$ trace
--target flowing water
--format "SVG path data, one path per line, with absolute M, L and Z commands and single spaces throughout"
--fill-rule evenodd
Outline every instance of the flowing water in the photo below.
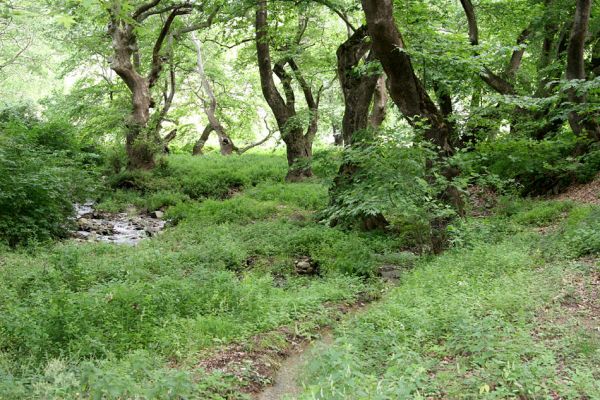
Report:
M 119 244 L 134 245 L 144 239 L 158 234 L 165 226 L 165 221 L 158 217 L 162 216 L 162 213 L 156 212 L 154 217 L 147 215 L 133 215 L 133 213 L 107 213 L 95 211 L 93 202 L 88 202 L 81 204 L 75 204 L 77 231 L 73 233 L 74 239 L 83 242 L 92 241 Z

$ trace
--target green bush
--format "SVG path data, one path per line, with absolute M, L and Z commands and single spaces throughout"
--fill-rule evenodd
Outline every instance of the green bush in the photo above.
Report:
M 600 151 L 594 148 L 586 154 L 579 156 L 572 156 L 579 140 L 570 132 L 540 141 L 526 138 L 507 137 L 499 140 L 482 142 L 478 144 L 475 152 L 468 153 L 466 157 L 469 169 L 481 175 L 491 174 L 499 177 L 504 180 L 513 180 L 518 184 L 522 194 L 533 194 L 538 195 L 558 192 L 575 182 L 587 182 L 596 175 L 600 167 Z
M 574 212 L 567 221 L 562 231 L 555 237 L 554 241 L 564 241 L 563 246 L 565 246 L 567 254 L 577 257 L 589 255 L 596 255 L 600 254 L 600 210 L 596 208 L 582 207 Z
M 344 162 L 353 172 L 333 183 L 331 188 L 332 200 L 320 215 L 325 222 L 346 227 L 362 226 L 364 220 L 374 216 L 383 216 L 389 224 L 388 230 L 401 234 L 405 240 L 405 247 L 431 248 L 431 222 L 438 218 L 450 219 L 457 214 L 440 196 L 450 185 L 459 186 L 465 184 L 461 179 L 450 183 L 444 178 L 441 170 L 449 165 L 445 162 L 435 163 L 430 169 L 426 168 L 427 160 L 438 159 L 435 151 L 425 143 L 409 143 L 400 133 L 394 135 L 381 136 L 354 148 L 346 149 L 344 156 Z
M 12 139 L 0 138 L 0 239 L 12 246 L 33 241 L 44 241 L 54 237 L 61 237 L 65 235 L 68 229 L 68 218 L 73 212 L 72 202 L 73 198 L 69 190 L 71 186 L 70 178 L 74 175 L 73 171 L 56 166 L 52 156 L 32 149 L 29 143 L 20 143 Z

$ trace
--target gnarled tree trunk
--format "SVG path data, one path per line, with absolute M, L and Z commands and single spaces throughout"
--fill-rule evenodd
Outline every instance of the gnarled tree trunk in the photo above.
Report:
M 232 140 L 227 134 L 224 128 L 216 114 L 217 100 L 211 85 L 205 72 L 201 44 L 196 35 L 193 31 L 191 37 L 196 50 L 197 60 L 197 70 L 201 83 L 205 98 L 201 98 L 204 105 L 204 110 L 209 122 L 209 124 L 219 137 L 220 150 L 222 155 L 231 155 L 236 148 Z
M 451 144 L 452 126 L 431 99 L 420 80 L 416 75 L 409 55 L 401 49 L 405 48 L 402 38 L 393 18 L 393 0 L 362 0 L 363 9 L 365 13 L 373 51 L 380 61 L 389 80 L 389 88 L 390 96 L 409 123 L 417 128 L 420 122 L 425 122 L 427 126 L 424 130 L 424 137 L 438 148 L 438 158 L 443 159 L 453 154 L 454 150 Z M 445 227 L 447 220 L 440 218 L 435 218 L 432 222 L 432 248 L 434 252 L 439 252 L 443 249 L 445 242 Z M 463 213 L 463 200 L 457 189 L 450 184 L 441 196 L 441 200 L 450 204 L 461 216 Z M 454 168 L 447 167 L 441 172 L 451 182 L 460 172 Z M 433 167 L 434 161 L 430 160 L 427 167 Z
M 368 37 L 368 30 L 366 26 L 362 26 L 356 30 L 352 36 L 337 49 L 337 72 L 344 98 L 345 109 L 343 118 L 342 133 L 345 145 L 352 145 L 353 139 L 353 135 L 357 132 L 367 129 L 369 121 L 369 111 L 377 83 L 380 77 L 380 74 L 360 74 L 355 71 L 361 60 L 364 60 L 371 47 Z M 368 61 L 373 61 L 373 57 L 369 56 Z
M 381 95 L 375 100 L 374 109 L 375 117 L 369 118 L 369 111 L 378 83 L 380 84 L 380 90 L 386 91 L 385 84 L 385 79 L 380 79 L 381 74 L 360 74 L 355 70 L 361 61 L 373 61 L 372 54 L 367 55 L 371 49 L 371 44 L 368 38 L 368 28 L 363 25 L 352 34 L 349 39 L 338 47 L 337 53 L 337 73 L 344 97 L 345 109 L 343 119 L 342 134 L 345 145 L 349 148 L 361 146 L 365 139 L 364 135 L 369 131 L 369 124 L 379 126 L 385 114 L 379 108 L 386 107 Z M 340 202 L 342 193 L 352 187 L 355 183 L 356 176 L 359 172 L 361 167 L 356 162 L 348 161 L 341 165 L 330 191 L 330 203 L 334 205 Z M 387 222 L 382 214 L 375 215 L 362 215 L 358 217 L 363 229 L 370 230 L 387 226 Z M 357 135 L 363 136 L 359 139 Z M 338 221 L 333 221 L 334 225 Z
M 128 17 L 123 17 L 120 2 L 115 2 L 109 11 L 110 17 L 108 32 L 112 39 L 113 56 L 111 62 L 111 67 L 124 82 L 132 94 L 132 114 L 127 118 L 126 123 L 128 130 L 126 137 L 126 148 L 129 169 L 149 169 L 155 165 L 154 156 L 161 151 L 162 145 L 158 139 L 159 125 L 165 115 L 158 115 L 156 126 L 148 126 L 151 119 L 150 110 L 154 105 L 150 91 L 159 79 L 162 72 L 164 59 L 169 59 L 161 52 L 166 39 L 170 36 L 171 28 L 177 16 L 188 14 L 192 12 L 192 5 L 188 1 L 160 8 L 160 0 L 151 0 L 140 5 Z M 152 56 L 148 76 L 143 76 L 140 71 L 141 65 L 136 29 L 147 19 L 155 15 L 167 15 L 163 20 L 161 29 L 152 49 Z M 209 26 L 219 9 L 218 6 L 206 21 L 183 29 L 180 33 L 190 32 Z M 165 107 L 168 111 L 172 97 L 165 100 Z M 171 69 L 172 88 L 174 93 L 174 70 Z
M 283 140 L 286 145 L 287 158 L 289 167 L 286 181 L 298 181 L 313 175 L 310 165 L 312 158 L 312 144 L 316 130 L 318 118 L 318 101 L 313 100 L 311 105 L 312 92 L 299 77 L 297 65 L 288 59 L 278 63 L 273 67 L 271 59 L 268 32 L 267 0 L 259 0 L 255 20 L 257 54 L 262 91 L 265 98 L 274 115 Z M 303 128 L 289 122 L 296 116 L 294 92 L 291 84 L 292 78 L 285 70 L 285 65 L 289 63 L 303 89 L 308 105 L 311 110 L 311 121 L 305 135 Z M 276 87 L 273 74 L 277 74 L 284 88 L 285 101 Z
M 125 83 L 131 92 L 132 96 L 132 113 L 126 121 L 127 130 L 126 139 L 126 150 L 128 158 L 128 169 L 148 169 L 154 167 L 154 157 L 155 151 L 151 142 L 145 133 L 150 117 L 150 109 L 152 102 L 149 83 L 146 78 L 139 74 L 132 63 L 131 59 L 137 47 L 137 42 L 132 25 L 113 19 L 109 31 L 112 37 L 112 44 L 114 52 L 111 67 Z
M 195 156 L 199 155 L 203 155 L 203 150 L 205 145 L 208 140 L 210 135 L 214 130 L 212 126 L 213 125 L 208 124 L 203 131 L 200 138 L 198 140 L 195 144 L 193 148 L 192 154 Z

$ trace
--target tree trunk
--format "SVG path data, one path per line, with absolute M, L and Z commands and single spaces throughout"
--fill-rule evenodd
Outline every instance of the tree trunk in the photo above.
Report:
M 111 19 L 108 28 L 108 32 L 112 39 L 113 56 L 111 63 L 111 67 L 127 86 L 132 95 L 132 115 L 125 121 L 128 131 L 126 135 L 126 152 L 128 156 L 128 169 L 149 169 L 155 166 L 154 156 L 162 149 L 156 139 L 155 130 L 147 126 L 150 119 L 150 109 L 153 105 L 150 91 L 160 76 L 164 59 L 161 52 L 164 42 L 176 17 L 191 12 L 189 5 L 174 6 L 165 11 L 169 13 L 154 44 L 149 76 L 144 77 L 138 72 L 139 66 L 139 53 L 138 42 L 135 29 L 140 24 L 152 13 L 152 9 L 158 5 L 160 1 L 154 1 L 140 6 L 127 18 L 122 18 L 117 5 L 109 11 Z
M 341 132 L 340 130 L 339 132 L 339 127 L 336 122 L 332 122 L 332 129 L 334 140 L 334 145 L 337 146 L 343 146 L 344 144 L 343 136 Z
M 385 116 L 385 103 L 387 90 L 385 86 L 385 81 L 380 74 L 360 74 L 355 70 L 361 61 L 369 62 L 374 60 L 371 54 L 367 56 L 371 48 L 371 44 L 368 39 L 368 28 L 363 25 L 354 32 L 347 41 L 340 45 L 337 51 L 337 75 L 343 92 L 345 108 L 343 119 L 342 132 L 343 141 L 348 148 L 355 148 L 363 145 L 368 139 L 369 125 L 378 127 Z M 330 190 L 330 204 L 334 205 L 340 202 L 340 197 L 344 191 L 351 189 L 355 183 L 356 175 L 361 171 L 361 166 L 352 161 L 343 162 Z M 360 215 L 358 218 L 363 229 L 368 230 L 383 228 L 389 224 L 381 213 L 376 215 Z M 378 84 L 380 93 L 375 95 L 374 114 L 369 119 L 369 110 Z M 334 226 L 339 221 L 333 221 Z
M 313 175 L 310 165 L 312 157 L 312 137 L 306 138 L 302 129 L 287 123 L 296 116 L 294 96 L 290 77 L 285 73 L 284 68 L 285 63 L 276 63 L 276 71 L 284 87 L 286 99 L 285 101 L 276 87 L 273 75 L 274 71 L 271 59 L 268 32 L 267 0 L 259 0 L 255 20 L 257 55 L 262 91 L 266 101 L 274 114 L 282 139 L 286 145 L 287 157 L 289 167 L 286 181 L 298 181 Z
M 205 113 L 209 121 L 209 124 L 218 135 L 221 153 L 223 155 L 231 155 L 235 148 L 235 146 L 231 138 L 226 133 L 224 128 L 216 114 L 217 100 L 211 85 L 205 72 L 204 63 L 202 53 L 201 43 L 194 32 L 192 32 L 191 37 L 196 50 L 197 60 L 197 70 L 205 97 L 201 99 L 203 103 Z
M 203 149 L 210 135 L 214 130 L 212 126 L 208 124 L 203 131 L 203 132 L 201 136 L 198 141 L 194 145 L 192 154 L 195 156 L 203 155 Z
M 378 80 L 375 89 L 373 101 L 373 106 L 370 118 L 369 119 L 369 123 L 372 128 L 379 128 L 382 124 L 385 119 L 386 115 L 386 110 L 388 99 L 388 92 L 386 83 L 386 79 L 385 75 L 381 75 Z
M 409 123 L 418 128 L 421 122 L 425 122 L 424 137 L 437 147 L 440 161 L 453 154 L 454 150 L 451 145 L 452 127 L 432 100 L 416 75 L 409 55 L 404 50 L 404 44 L 400 33 L 393 18 L 393 0 L 362 0 L 362 4 L 365 14 L 375 56 L 379 59 L 388 78 L 390 96 Z M 441 172 L 450 183 L 446 190 L 440 196 L 440 200 L 451 205 L 459 215 L 464 215 L 464 207 L 462 197 L 457 189 L 450 182 L 460 173 L 456 168 L 446 167 Z M 432 250 L 437 253 L 443 250 L 445 242 L 445 227 L 447 223 L 446 219 L 437 217 L 431 221 L 432 235 Z M 435 160 L 428 160 L 428 169 L 432 168 Z M 429 179 L 433 181 L 434 177 L 430 175 Z
M 367 27 L 363 25 L 345 42 L 338 47 L 337 54 L 337 73 L 343 93 L 345 109 L 343 118 L 342 129 L 342 135 L 346 146 L 352 145 L 354 134 L 367 129 L 369 121 L 369 110 L 376 86 L 380 77 L 378 74 L 362 75 L 356 72 L 355 68 L 370 50 L 371 45 L 367 39 L 368 35 Z M 366 61 L 373 61 L 372 56 Z
M 137 72 L 130 61 L 136 45 L 136 41 L 132 25 L 115 22 L 111 24 L 109 32 L 112 36 L 113 56 L 111 67 L 123 80 L 131 92 L 132 113 L 126 120 L 127 133 L 126 138 L 126 151 L 128 158 L 128 169 L 148 169 L 154 167 L 154 146 L 147 139 L 147 125 L 150 118 L 150 107 L 152 103 L 148 81 Z
M 415 74 L 410 57 L 406 52 L 398 50 L 404 48 L 404 43 L 393 19 L 393 9 L 392 0 L 362 0 L 363 8 L 365 12 L 369 31 L 372 41 L 372 47 L 375 54 L 380 61 L 389 79 L 390 96 L 410 124 L 415 126 L 423 119 L 428 125 L 424 132 L 426 138 L 439 148 L 440 154 L 451 155 L 453 151 L 449 141 L 451 134 L 450 126 L 429 96 L 419 79 Z
M 569 80 L 586 80 L 584 53 L 589 23 L 591 8 L 591 0 L 577 0 L 576 9 L 567 52 L 567 59 L 566 78 Z M 578 136 L 590 139 L 596 141 L 600 141 L 600 125 L 597 113 L 593 115 L 584 116 L 574 110 L 569 115 L 569 122 L 574 133 Z M 571 89 L 568 93 L 570 101 L 577 105 L 586 103 L 586 99 L 584 95 L 577 94 L 575 89 Z M 578 153 L 585 151 L 585 148 L 579 148 Z

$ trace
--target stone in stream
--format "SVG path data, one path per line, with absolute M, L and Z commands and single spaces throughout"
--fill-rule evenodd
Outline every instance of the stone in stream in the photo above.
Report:
M 157 210 L 150 213 L 150 215 L 152 218 L 161 219 L 164 217 L 164 212 L 159 210 Z
M 387 264 L 380 266 L 378 272 L 379 274 L 384 280 L 395 281 L 399 280 L 401 275 L 401 267 L 396 265 L 388 264 Z

